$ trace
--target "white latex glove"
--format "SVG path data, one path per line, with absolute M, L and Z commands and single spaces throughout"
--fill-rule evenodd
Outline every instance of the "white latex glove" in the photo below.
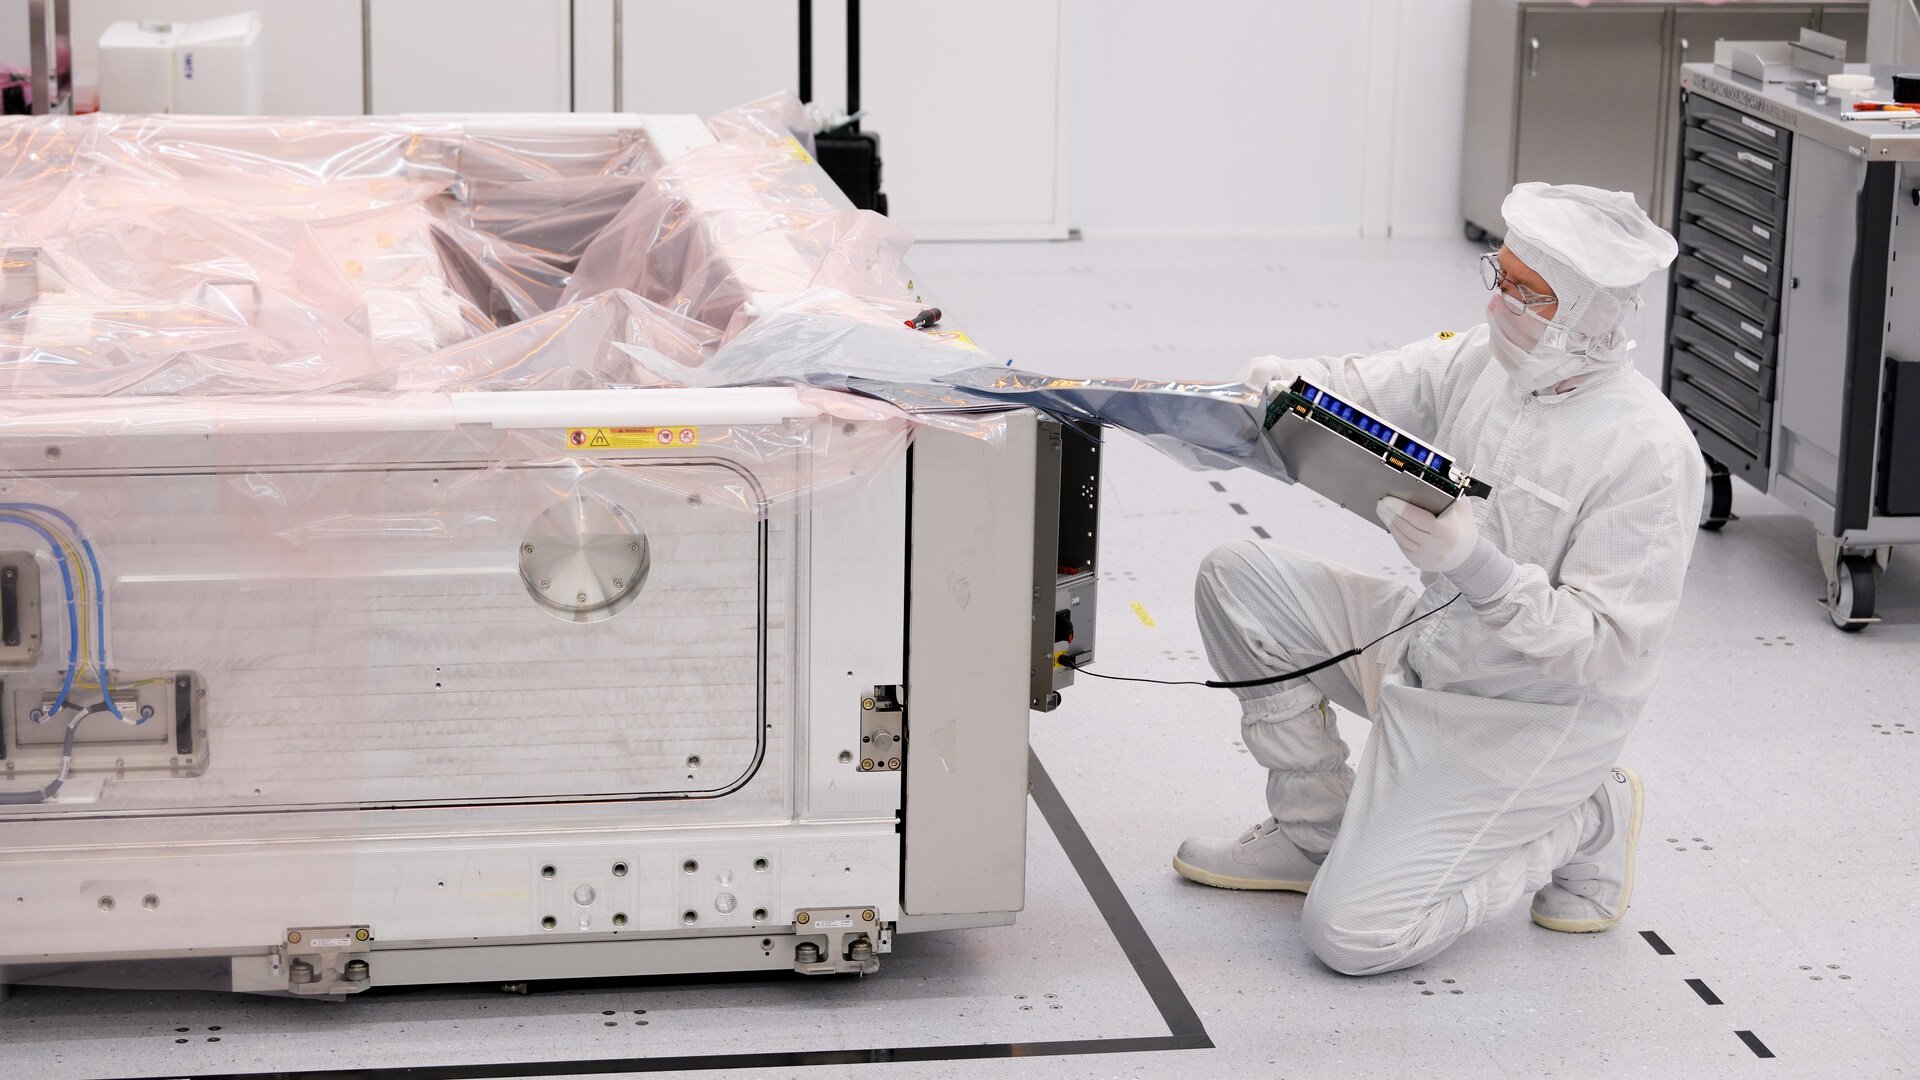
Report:
M 1388 496 L 1379 500 L 1376 509 L 1377 516 L 1388 529 L 1411 564 L 1424 571 L 1444 574 L 1461 566 L 1475 550 L 1481 537 L 1466 498 L 1457 498 L 1442 514 L 1437 515 L 1396 497 Z
M 1292 362 L 1277 356 L 1261 356 L 1250 360 L 1242 371 L 1239 381 L 1256 390 L 1265 390 L 1273 383 L 1281 383 L 1283 389 L 1289 387 L 1300 374 Z

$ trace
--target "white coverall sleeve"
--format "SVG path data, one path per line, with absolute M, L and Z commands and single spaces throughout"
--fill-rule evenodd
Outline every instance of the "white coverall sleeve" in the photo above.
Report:
M 1508 586 L 1487 597 L 1463 596 L 1498 640 L 1537 664 L 1542 678 L 1574 684 L 1592 684 L 1617 673 L 1662 642 L 1676 615 L 1695 534 L 1705 472 L 1696 454 L 1666 455 L 1653 448 L 1620 472 L 1620 481 L 1594 494 L 1595 507 L 1583 512 L 1560 570 L 1560 585 L 1553 586 L 1543 566 L 1516 563 Z
M 1435 334 L 1397 349 L 1369 355 L 1360 354 L 1290 360 L 1303 378 L 1387 422 L 1429 438 L 1434 438 L 1454 384 L 1452 372 L 1462 347 L 1481 329 L 1465 333 Z

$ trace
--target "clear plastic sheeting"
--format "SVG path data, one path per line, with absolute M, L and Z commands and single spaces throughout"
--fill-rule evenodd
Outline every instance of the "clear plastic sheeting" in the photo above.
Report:
M 616 289 L 660 304 L 671 335 L 689 318 L 729 337 L 790 296 L 824 288 L 913 312 L 932 303 L 903 260 L 912 236 L 884 217 L 853 209 L 813 159 L 803 111 L 790 95 L 779 95 L 721 114 L 708 126 L 675 117 L 287 119 L 100 116 L 0 121 L 0 389 L 14 396 L 295 393 L 364 386 L 375 375 Z
M 906 229 L 874 213 L 855 210 L 795 138 L 748 133 L 689 152 L 662 167 L 587 249 L 563 301 L 622 286 L 693 319 L 735 331 L 787 297 L 821 287 L 881 303 L 925 308 L 930 303 L 903 261 L 913 237 Z

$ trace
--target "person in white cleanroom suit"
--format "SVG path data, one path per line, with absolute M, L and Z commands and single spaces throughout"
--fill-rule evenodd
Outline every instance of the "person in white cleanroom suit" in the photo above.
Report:
M 1269 818 L 1237 838 L 1185 841 L 1173 861 L 1182 876 L 1217 887 L 1305 891 L 1304 937 L 1321 960 L 1344 974 L 1375 974 L 1419 964 L 1529 895 L 1535 923 L 1569 933 L 1606 929 L 1626 913 L 1643 797 L 1638 777 L 1616 763 L 1654 683 L 1661 645 L 1676 615 L 1704 495 L 1705 465 L 1690 431 L 1653 383 L 1630 367 L 1624 326 L 1644 279 L 1673 260 L 1677 245 L 1623 192 L 1525 183 L 1505 199 L 1506 245 L 1482 266 L 1491 294 L 1484 324 L 1373 356 L 1253 361 L 1246 380 L 1256 387 L 1305 379 L 1447 453 L 1493 487 L 1490 499 L 1460 498 L 1439 516 L 1389 497 L 1376 511 L 1424 582 L 1419 590 L 1264 542 L 1234 541 L 1210 553 L 1197 573 L 1196 608 L 1204 643 L 1221 679 L 1240 680 L 1293 670 L 1371 640 L 1457 596 L 1460 601 L 1354 658 L 1301 680 L 1237 691 L 1245 746 L 1268 771 Z M 1371 733 L 1354 769 L 1328 702 L 1371 718 Z

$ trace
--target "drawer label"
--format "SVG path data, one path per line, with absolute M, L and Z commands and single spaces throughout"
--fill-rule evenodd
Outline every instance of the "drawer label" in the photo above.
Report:
M 1742 258 L 1744 262 L 1763 273 L 1768 273 L 1770 268 L 1768 264 L 1750 255 L 1743 255 Z
M 1753 233 L 1765 240 L 1770 240 L 1771 235 L 1770 230 L 1764 228 L 1758 225 L 1751 225 L 1750 228 Z
M 1722 288 L 1730 291 L 1734 288 L 1732 280 L 1722 275 L 1713 275 L 1713 281 Z
M 1733 354 L 1736 359 L 1756 373 L 1761 372 L 1761 365 L 1757 362 L 1736 349 Z
M 1763 169 L 1771 173 L 1774 168 L 1774 163 L 1751 153 L 1741 151 L 1736 155 L 1739 160 L 1750 165 Z
M 1742 116 L 1741 121 L 1744 126 L 1761 133 L 1770 138 L 1777 137 L 1777 129 L 1749 117 Z
M 1744 320 L 1740 320 L 1740 328 L 1749 335 L 1758 339 L 1764 337 L 1764 332 L 1758 327 Z

